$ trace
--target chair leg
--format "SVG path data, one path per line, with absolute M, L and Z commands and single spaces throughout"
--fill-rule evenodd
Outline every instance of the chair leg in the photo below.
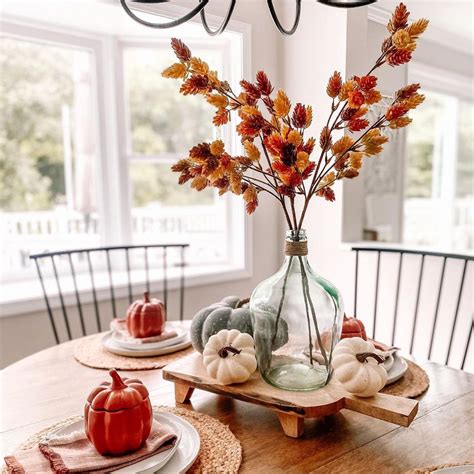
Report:
M 285 434 L 290 437 L 295 438 L 301 437 L 304 432 L 304 418 L 296 415 L 278 412 L 279 420 Z

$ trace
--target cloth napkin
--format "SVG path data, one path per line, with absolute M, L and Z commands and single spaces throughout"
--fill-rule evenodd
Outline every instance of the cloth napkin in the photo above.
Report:
M 103 456 L 98 453 L 86 437 L 85 433 L 81 431 L 62 437 L 58 437 L 42 442 L 36 447 L 26 450 L 17 451 L 14 455 L 5 457 L 5 462 L 9 473 L 19 474 L 28 473 L 56 473 L 60 474 L 73 473 L 104 473 L 123 468 L 142 460 L 172 448 L 177 441 L 177 437 L 168 426 L 163 425 L 154 420 L 152 426 L 151 432 L 145 444 L 138 451 L 120 456 Z
M 131 336 L 127 329 L 126 320 L 124 319 L 113 319 L 110 324 L 110 329 L 115 332 L 114 336 L 115 338 L 131 343 L 139 344 L 143 344 L 163 341 L 177 336 L 177 332 L 174 330 L 165 328 L 161 335 L 143 338 L 135 338 Z

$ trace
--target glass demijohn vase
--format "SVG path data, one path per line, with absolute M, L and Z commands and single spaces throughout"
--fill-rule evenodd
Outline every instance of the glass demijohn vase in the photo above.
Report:
M 343 314 L 343 303 L 340 293 L 331 283 L 317 275 L 312 269 L 307 258 L 307 242 L 305 230 L 295 231 L 287 231 L 285 250 L 285 260 L 278 272 L 258 285 L 253 292 L 250 301 L 250 306 L 253 322 L 256 352 L 260 373 L 267 382 L 278 388 L 296 391 L 306 391 L 318 389 L 326 385 L 330 379 L 332 354 L 334 347 L 340 338 Z

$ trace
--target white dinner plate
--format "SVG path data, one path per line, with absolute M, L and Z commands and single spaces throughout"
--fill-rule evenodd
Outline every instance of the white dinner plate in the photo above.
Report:
M 189 331 L 182 327 L 170 325 L 166 326 L 171 330 L 176 331 L 177 335 L 174 337 L 161 341 L 156 342 L 140 343 L 139 344 L 125 340 L 121 339 L 114 330 L 112 333 L 112 339 L 120 346 L 126 349 L 135 350 L 152 350 L 159 349 L 175 345 L 184 341 L 187 336 Z
M 159 470 L 160 474 L 183 474 L 189 469 L 196 459 L 200 450 L 200 437 L 194 426 L 184 419 L 175 415 L 166 413 L 162 413 L 162 414 L 174 419 L 181 429 L 182 433 L 181 440 L 175 453 L 167 464 Z
M 112 333 L 110 332 L 105 334 L 101 341 L 104 348 L 110 352 L 119 355 L 127 357 L 151 357 L 168 354 L 182 350 L 190 346 L 191 342 L 188 334 L 182 342 L 175 345 L 151 350 L 145 348 L 143 349 L 127 349 L 122 347 L 111 337 Z
M 432 472 L 434 473 L 451 474 L 463 474 L 474 473 L 474 464 L 469 464 L 471 465 L 465 465 L 448 467 L 439 469 L 435 471 Z
M 194 427 L 184 419 L 169 413 L 154 411 L 154 418 L 160 423 L 168 426 L 177 434 L 178 439 L 173 448 L 119 470 L 113 471 L 115 473 L 130 473 L 133 468 L 133 473 L 142 474 L 155 473 L 153 472 L 180 474 L 185 472 L 192 464 L 198 455 L 200 448 L 200 439 L 198 434 Z M 57 431 L 54 435 L 65 435 L 80 430 L 84 430 L 84 423 L 82 419 Z
M 387 373 L 387 380 L 386 385 L 392 384 L 400 379 L 406 372 L 408 368 L 408 365 L 406 361 L 396 353 L 393 356 L 393 364 Z

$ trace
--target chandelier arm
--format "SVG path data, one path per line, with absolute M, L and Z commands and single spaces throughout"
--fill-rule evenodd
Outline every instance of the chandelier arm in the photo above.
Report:
M 144 20 L 139 17 L 133 13 L 126 3 L 126 0 L 120 0 L 121 5 L 125 11 L 132 19 L 141 24 L 148 27 L 160 29 L 172 28 L 186 22 L 192 18 L 202 10 L 207 4 L 209 0 L 199 0 L 199 4 L 193 9 L 185 15 L 180 18 L 171 21 L 166 23 L 155 23 Z
M 377 2 L 377 0 L 353 0 L 352 2 L 348 3 L 342 3 L 334 2 L 334 0 L 317 0 L 318 2 L 328 6 L 340 8 L 356 8 L 358 7 L 368 5 Z
M 296 0 L 296 7 L 295 20 L 293 25 L 290 30 L 285 30 L 281 24 L 276 13 L 273 3 L 273 0 L 267 0 L 267 2 L 270 12 L 275 24 L 280 32 L 281 33 L 288 36 L 293 34 L 296 30 L 298 26 L 300 18 L 301 10 L 301 0 Z
M 201 20 L 204 28 L 208 34 L 212 36 L 216 36 L 220 34 L 225 30 L 232 15 L 236 2 L 236 0 L 231 0 L 229 6 L 227 13 L 222 23 L 218 29 L 214 30 L 211 29 L 208 24 L 205 15 L 205 8 L 200 11 Z M 205 0 L 199 0 L 200 3 Z

